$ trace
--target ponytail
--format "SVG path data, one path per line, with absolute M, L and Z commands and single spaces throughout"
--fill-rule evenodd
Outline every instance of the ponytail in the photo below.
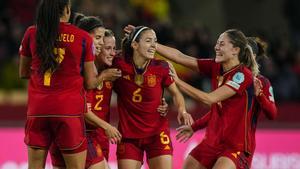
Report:
M 57 60 L 56 57 L 53 52 L 55 47 L 57 44 L 56 39 L 58 38 L 59 30 L 60 17 L 63 15 L 63 12 L 66 6 L 69 5 L 69 0 L 41 0 L 40 4 L 39 4 L 37 12 L 36 25 L 37 30 L 36 34 L 37 54 L 41 61 L 40 68 L 40 72 L 44 74 L 46 71 L 50 70 L 50 72 L 54 72 L 58 68 L 59 64 L 56 60 Z
M 241 59 L 240 61 L 246 66 L 251 69 L 253 75 L 256 76 L 259 74 L 259 66 L 255 59 L 253 55 L 253 51 L 250 45 L 246 45 L 245 50 L 245 56 L 240 58 Z
M 251 70 L 254 76 L 256 76 L 259 72 L 259 67 L 254 57 L 252 48 L 251 48 L 246 37 L 240 30 L 234 29 L 230 29 L 226 31 L 225 31 L 234 47 L 239 47 L 240 49 L 240 51 L 238 57 L 239 61 Z

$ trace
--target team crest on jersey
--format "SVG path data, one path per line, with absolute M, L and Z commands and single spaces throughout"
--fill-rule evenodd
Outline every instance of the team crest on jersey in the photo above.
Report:
M 148 76 L 147 77 L 147 83 L 149 87 L 154 87 L 155 86 L 157 82 L 156 77 L 155 75 L 150 75 Z
M 105 82 L 105 84 L 106 88 L 111 89 L 112 87 L 112 83 L 109 81 Z
M 235 73 L 233 77 L 233 81 L 239 84 L 241 84 L 245 79 L 244 78 L 244 74 L 242 72 L 239 72 Z

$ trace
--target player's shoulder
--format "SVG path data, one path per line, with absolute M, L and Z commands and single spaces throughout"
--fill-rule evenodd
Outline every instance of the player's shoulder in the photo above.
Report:
M 252 71 L 247 67 L 243 65 L 242 65 L 235 71 L 243 73 L 245 76 L 250 77 L 252 78 L 253 76 Z
M 160 59 L 154 59 L 152 60 L 150 65 L 152 66 L 156 66 L 169 69 L 169 64 L 166 60 Z
M 36 31 L 36 26 L 34 25 L 29 26 L 26 30 L 27 35 L 28 33 L 32 33 Z

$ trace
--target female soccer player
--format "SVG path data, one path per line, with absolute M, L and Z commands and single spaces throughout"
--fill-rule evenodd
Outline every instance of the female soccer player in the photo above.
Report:
M 196 89 L 175 77 L 175 81 L 183 91 L 198 100 L 211 106 L 210 113 L 204 117 L 210 119 L 206 121 L 207 128 L 205 136 L 202 142 L 190 153 L 185 162 L 183 168 L 195 169 L 210 168 L 220 169 L 233 168 L 246 168 L 250 167 L 252 157 L 251 150 L 252 143 L 249 143 L 250 130 L 251 125 L 250 121 L 251 117 L 252 98 L 254 97 L 253 80 L 253 73 L 255 76 L 258 72 L 258 67 L 253 55 L 251 47 L 249 46 L 246 38 L 242 32 L 238 30 L 232 29 L 226 31 L 220 35 L 218 40 L 215 46 L 216 56 L 214 60 L 210 59 L 197 59 L 183 54 L 178 50 L 161 45 L 158 45 L 157 51 L 167 58 L 171 60 L 195 70 L 199 70 L 202 73 L 211 77 L 212 85 L 212 92 L 206 93 L 200 90 Z M 182 139 L 183 131 L 179 129 L 178 139 Z M 253 69 L 249 71 L 248 67 Z
M 84 168 L 86 155 L 86 140 L 84 132 L 83 114 L 85 107 L 83 83 L 85 83 L 87 88 L 95 88 L 102 79 L 96 75 L 95 70 L 93 50 L 93 42 L 90 36 L 85 32 L 67 23 L 71 13 L 69 0 L 42 0 L 38 8 L 36 25 L 29 27 L 26 31 L 21 44 L 20 51 L 19 77 L 24 78 L 29 78 L 28 99 L 28 107 L 25 134 L 25 142 L 28 146 L 28 160 L 29 168 L 44 168 L 48 149 L 51 143 L 54 142 L 62 152 L 67 168 L 78 169 Z M 86 77 L 84 79 L 81 75 L 81 69 Z
M 169 67 L 167 62 L 154 59 L 154 55 L 156 51 L 157 38 L 155 33 L 151 28 L 140 26 L 134 29 L 123 41 L 123 45 L 122 50 L 124 58 L 115 58 L 114 62 L 114 66 L 122 71 L 122 77 L 116 80 L 114 84 L 114 89 L 118 95 L 119 129 L 122 135 L 122 140 L 117 149 L 118 167 L 121 169 L 135 168 L 136 169 L 141 168 L 143 161 L 143 155 L 145 151 L 151 169 L 172 169 L 172 146 L 170 138 L 170 132 L 167 118 L 160 115 L 156 108 L 160 104 L 164 88 L 169 90 L 178 109 L 178 119 L 180 123 L 191 124 L 193 121 L 190 115 L 186 111 L 183 97 L 177 88 L 172 78 L 169 74 Z
M 259 74 L 254 78 L 254 91 L 255 97 L 254 102 L 252 105 L 252 111 L 250 119 L 251 127 L 249 136 L 250 140 L 249 143 L 252 143 L 249 150 L 253 156 L 255 149 L 255 134 L 257 122 L 259 115 L 263 113 L 268 119 L 273 120 L 277 115 L 277 109 L 275 103 L 272 87 L 268 79 L 263 76 Z M 192 126 L 187 126 L 185 125 L 178 128 L 178 139 L 181 141 L 186 141 L 198 130 L 202 129 L 207 126 L 209 120 L 211 115 L 210 111 L 204 116 L 200 119 L 196 120 Z M 255 57 L 257 61 L 258 60 L 266 56 L 266 44 L 258 38 L 251 37 L 247 38 L 248 42 L 252 49 Z M 252 158 L 251 158 L 249 166 L 251 164 Z
M 92 124 L 86 123 L 86 134 L 88 147 L 87 151 L 87 155 L 85 168 L 91 168 L 89 169 L 98 168 L 108 168 L 107 162 L 104 159 L 104 155 L 102 151 L 101 139 L 106 135 L 114 142 L 119 142 L 121 138 L 119 131 L 108 123 L 107 118 L 109 114 L 110 102 L 112 86 L 110 82 L 121 76 L 121 72 L 116 69 L 106 69 L 108 66 L 104 66 L 102 58 L 98 57 L 104 45 L 103 40 L 105 33 L 105 29 L 102 22 L 99 18 L 92 16 L 85 16 L 77 21 L 77 26 L 81 29 L 87 31 L 93 39 L 94 44 L 101 44 L 95 47 L 95 53 L 96 57 L 95 62 L 97 70 L 99 73 L 99 77 L 101 77 L 101 80 L 97 88 L 88 90 L 87 95 L 87 102 L 88 112 L 84 114 L 86 120 Z M 57 169 L 61 169 L 65 168 L 65 163 L 62 157 L 60 152 L 54 144 L 51 148 L 51 155 L 53 167 Z

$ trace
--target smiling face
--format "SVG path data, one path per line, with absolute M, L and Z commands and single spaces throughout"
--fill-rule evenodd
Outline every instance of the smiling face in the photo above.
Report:
M 98 27 L 96 28 L 92 31 L 91 31 L 90 35 L 92 36 L 94 44 L 96 48 L 96 55 L 97 55 L 101 52 L 101 48 L 102 48 L 104 44 L 103 39 L 105 31 L 105 28 L 103 27 Z
M 104 44 L 101 50 L 101 52 L 99 56 L 101 61 L 106 65 L 109 66 L 113 65 L 112 64 L 113 58 L 115 57 L 116 53 L 116 41 L 114 36 L 108 36 L 103 38 Z
M 153 59 L 156 51 L 157 43 L 157 38 L 155 32 L 151 29 L 149 29 L 142 32 L 140 37 L 139 42 L 135 42 L 137 41 L 132 42 L 132 46 L 134 50 L 134 54 L 135 53 L 144 58 L 147 60 Z
M 215 46 L 215 50 L 216 54 L 215 62 L 220 63 L 227 62 L 227 61 L 236 57 L 238 57 L 239 48 L 238 47 L 234 47 L 226 33 L 222 33 L 219 37 Z

